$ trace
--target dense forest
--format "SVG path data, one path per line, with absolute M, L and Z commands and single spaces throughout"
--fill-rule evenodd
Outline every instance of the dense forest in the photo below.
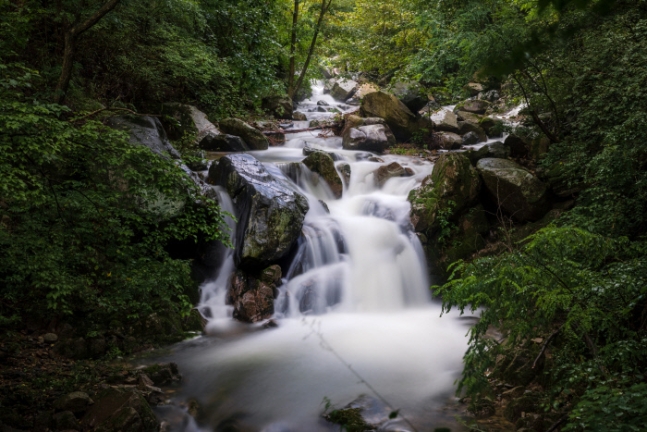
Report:
M 181 167 L 203 159 L 191 132 L 169 133 L 179 157 L 160 156 L 130 143 L 128 133 L 108 126 L 114 116 L 156 115 L 170 132 L 175 123 L 164 115 L 169 102 L 196 105 L 214 124 L 231 116 L 252 120 L 267 118 L 267 99 L 287 96 L 296 102 L 309 96 L 311 80 L 329 78 L 332 73 L 393 89 L 398 82 L 414 83 L 433 99 L 429 106 L 453 105 L 471 96 L 469 82 L 499 92 L 510 107 L 523 104 L 521 127 L 505 130 L 528 142 L 546 143 L 524 163 L 569 205 L 553 221 L 524 231 L 516 218 L 496 214 L 493 235 L 477 251 L 445 265 L 446 283 L 432 287 L 446 310 L 482 310 L 481 320 L 472 328 L 459 390 L 475 419 L 491 416 L 504 390 L 517 391 L 506 417 L 520 429 L 542 431 L 641 431 L 647 423 L 647 78 L 647 4 L 642 0 L 452 0 L 0 0 L 0 332 L 0 363 L 19 350 L 22 336 L 67 327 L 75 339 L 111 341 L 93 357 L 110 360 L 132 353 L 137 345 L 157 346 L 183 339 L 189 331 L 201 330 L 201 318 L 193 308 L 200 296 L 190 257 L 177 252 L 178 243 L 195 249 L 213 240 L 230 245 L 225 213 L 216 201 L 205 197 Z M 54 394 L 20 393 L 7 384 L 0 400 L 0 421 L 27 430 L 11 420 L 14 407 L 46 406 L 70 385 L 50 382 Z M 439 207 L 434 238 L 452 238 L 459 217 L 437 197 L 425 197 Z M 431 147 L 433 141 L 414 136 L 404 149 Z M 118 328 L 129 337 L 108 338 Z M 62 355 L 74 356 L 73 343 Z M 503 337 L 489 336 L 493 328 Z

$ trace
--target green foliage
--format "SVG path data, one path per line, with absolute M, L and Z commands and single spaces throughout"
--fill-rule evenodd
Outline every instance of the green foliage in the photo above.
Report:
M 193 239 L 217 239 L 227 242 L 227 233 L 222 231 L 223 217 L 216 203 L 201 198 L 197 187 L 173 161 L 153 154 L 147 147 L 131 145 L 124 133 L 105 127 L 102 123 L 74 118 L 68 107 L 41 103 L 26 96 L 25 91 L 37 75 L 23 66 L 14 64 L 1 66 L 0 95 L 0 216 L 0 281 L 2 299 L 0 310 L 3 324 L 15 323 L 24 316 L 32 321 L 74 318 L 76 324 L 83 323 L 89 331 L 103 328 L 115 318 L 136 326 L 154 312 L 177 316 L 187 315 L 191 307 L 186 294 L 196 288 L 190 277 L 189 262 L 171 258 L 164 247 L 172 240 Z
M 465 356 L 465 369 L 459 386 L 478 399 L 489 391 L 487 377 L 500 358 L 512 355 L 523 347 L 529 339 L 539 337 L 550 343 L 551 359 L 545 367 L 545 383 L 550 383 L 545 399 L 547 409 L 568 409 L 578 404 L 571 417 L 585 424 L 605 412 L 605 399 L 599 397 L 603 385 L 613 390 L 619 399 L 622 390 L 642 381 L 647 363 L 647 323 L 644 318 L 647 307 L 647 264 L 645 244 L 619 239 L 614 240 L 574 228 L 558 228 L 548 227 L 531 236 L 519 250 L 496 257 L 478 258 L 473 263 L 455 263 L 450 281 L 442 287 L 434 287 L 443 298 L 445 312 L 455 307 L 461 310 L 482 311 L 479 322 L 470 330 L 470 345 Z M 645 412 L 634 408 L 623 417 L 617 413 L 616 425 L 631 424 L 636 421 L 646 422 Z M 490 326 L 496 326 L 505 337 L 501 343 L 485 335 Z M 612 403 L 622 405 L 621 398 Z

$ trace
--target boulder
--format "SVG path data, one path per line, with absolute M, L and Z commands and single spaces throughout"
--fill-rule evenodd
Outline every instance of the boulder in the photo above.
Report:
M 307 121 L 307 117 L 305 114 L 298 111 L 295 111 L 293 114 L 293 119 L 297 121 Z
M 392 93 L 414 113 L 419 112 L 429 101 L 427 94 L 422 88 L 419 83 L 413 82 L 397 82 L 392 89 Z
M 293 103 L 291 98 L 287 96 L 270 96 L 262 99 L 262 109 L 271 115 L 278 119 L 293 119 Z
M 476 99 L 474 100 L 467 100 L 457 105 L 456 109 L 458 110 L 476 114 L 484 114 L 489 107 L 490 107 L 490 103 L 487 101 Z
M 484 91 L 484 87 L 481 83 L 471 82 L 470 82 L 463 87 L 463 91 L 464 90 L 470 94 L 471 96 L 475 96 Z
M 471 132 L 475 134 L 477 138 L 476 143 L 481 142 L 487 142 L 487 135 L 483 129 L 477 125 L 469 122 L 458 122 L 459 128 L 458 134 L 463 135 Z
M 367 95 L 375 92 L 380 91 L 380 87 L 378 85 L 370 83 L 364 83 L 359 86 L 356 92 L 353 97 L 354 100 L 356 98 L 361 100 L 363 98 Z
M 405 141 L 423 129 L 431 130 L 433 126 L 430 120 L 424 117 L 418 117 L 394 95 L 380 91 L 366 95 L 362 100 L 360 111 L 363 117 L 376 117 L 383 118 L 386 123 L 390 128 L 397 139 Z
M 408 177 L 412 175 L 412 171 L 406 169 L 396 162 L 393 162 L 387 165 L 383 165 L 374 172 L 375 183 L 381 188 L 389 179 L 396 177 Z
M 252 323 L 271 318 L 274 313 L 274 300 L 278 294 L 277 287 L 280 283 L 281 279 L 281 270 L 278 265 L 274 265 L 267 268 L 257 275 L 244 272 L 246 271 L 237 270 L 231 279 L 227 296 L 227 303 L 233 305 L 234 309 L 233 314 L 234 318 L 244 322 Z
M 54 402 L 54 408 L 60 411 L 70 411 L 74 413 L 80 413 L 85 411 L 88 407 L 94 403 L 87 393 L 83 392 L 72 392 L 61 397 Z
M 510 156 L 510 148 L 504 143 L 498 141 L 489 144 L 486 146 L 488 149 L 488 157 L 502 159 L 508 159 Z
M 267 150 L 269 146 L 269 141 L 263 133 L 241 120 L 236 118 L 229 118 L 221 121 L 219 124 L 220 128 L 223 133 L 238 136 L 243 139 L 243 140 L 251 150 Z
M 494 102 L 500 99 L 500 95 L 498 91 L 496 90 L 490 90 L 488 91 L 479 93 L 477 98 L 481 100 L 485 100 L 489 102 Z
M 342 197 L 343 187 L 343 183 L 335 168 L 334 161 L 331 155 L 323 151 L 313 151 L 303 160 L 303 164 L 309 168 L 313 172 L 318 174 L 327 183 L 334 195 L 338 198 Z
M 226 134 L 217 134 L 213 132 L 209 132 L 198 143 L 199 148 L 209 151 L 232 152 L 240 152 L 249 151 L 250 149 L 242 138 L 238 136 Z
M 510 155 L 515 158 L 523 158 L 528 156 L 530 146 L 525 139 L 513 134 L 511 134 L 506 138 L 504 143 L 510 150 Z
M 360 126 L 356 128 L 351 128 L 346 131 L 343 136 L 342 147 L 347 150 L 359 150 L 380 153 L 396 144 L 395 137 L 387 125 L 383 124 L 376 124 L 372 125 Z
M 459 122 L 460 121 L 471 123 L 478 126 L 483 117 L 483 116 L 465 111 L 460 111 L 460 110 L 455 113 L 458 118 Z
M 481 187 L 481 181 L 477 172 L 465 155 L 461 153 L 445 153 L 440 155 L 434 166 L 432 174 L 425 179 L 420 188 L 412 190 L 408 198 L 412 205 L 411 220 L 417 233 L 437 229 L 437 214 L 439 210 L 443 209 L 448 219 L 453 218 L 463 210 L 476 201 Z
M 149 116 L 119 116 L 108 118 L 107 125 L 113 128 L 126 131 L 130 134 L 130 141 L 132 144 L 145 146 L 155 153 L 164 156 L 168 155 L 173 158 L 178 159 L 181 157 L 179 152 L 172 146 L 160 121 L 158 118 Z
M 167 103 L 162 106 L 162 114 L 161 121 L 170 139 L 175 140 L 181 139 L 186 135 L 195 135 L 198 141 L 208 133 L 218 134 L 219 132 L 213 123 L 208 120 L 207 115 L 195 107 L 195 106 L 177 103 Z
M 235 260 L 238 265 L 244 267 L 265 266 L 283 257 L 290 249 L 300 234 L 304 218 L 308 210 L 308 200 L 293 188 L 287 180 L 271 175 L 257 159 L 247 153 L 226 155 L 210 167 L 209 178 L 213 184 L 223 186 L 232 198 L 238 220 L 235 243 L 236 247 Z
M 358 82 L 348 79 L 338 79 L 334 81 L 334 82 L 330 91 L 331 96 L 335 99 L 341 101 L 345 101 L 353 96 L 356 91 L 358 87 Z
M 506 159 L 486 158 L 478 161 L 476 168 L 481 175 L 488 190 L 495 200 L 495 204 L 520 221 L 536 220 L 542 217 L 549 209 L 546 199 L 547 186 L 529 171 L 512 161 Z
M 471 145 L 476 144 L 480 142 L 479 137 L 475 132 L 469 131 L 471 132 L 468 132 L 462 136 L 462 144 L 465 145 Z
M 96 432 L 111 432 L 115 431 L 128 432 L 154 432 L 159 430 L 159 423 L 147 402 L 134 388 L 118 388 L 110 387 L 97 395 L 95 404 L 90 408 L 80 422 L 84 430 L 92 430 Z
M 454 133 L 448 132 L 440 132 L 436 134 L 441 149 L 450 150 L 459 149 L 462 145 L 462 137 Z
M 502 137 L 504 129 L 504 123 L 500 120 L 494 119 L 490 117 L 484 117 L 479 121 L 479 125 L 486 133 L 488 137 L 495 138 Z
M 455 133 L 459 133 L 458 119 L 457 115 L 450 111 L 446 111 L 444 115 L 440 121 L 436 125 L 436 130 Z

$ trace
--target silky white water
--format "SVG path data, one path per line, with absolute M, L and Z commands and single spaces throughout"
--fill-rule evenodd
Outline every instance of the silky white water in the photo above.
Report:
M 171 358 L 178 363 L 185 376 L 183 396 L 197 398 L 203 407 L 203 414 L 197 418 L 205 430 L 224 430 L 233 425 L 240 431 L 328 431 L 340 428 L 323 421 L 324 399 L 341 408 L 362 394 L 377 397 L 367 383 L 394 409 L 398 409 L 421 431 L 454 424 L 439 411 L 454 392 L 454 381 L 460 373 L 467 340 L 468 323 L 453 315 L 440 316 L 440 303 L 431 301 L 428 273 L 421 245 L 409 222 L 408 193 L 430 174 L 434 165 L 419 158 L 385 155 L 369 161 L 370 154 L 342 150 L 340 137 L 319 137 L 317 131 L 287 135 L 286 146 L 251 153 L 276 177 L 288 177 L 309 200 L 310 208 L 305 220 L 302 236 L 275 303 L 275 328 L 237 324 L 230 318 L 231 308 L 224 304 L 228 278 L 234 268 L 232 254 L 226 254 L 218 274 L 202 287 L 201 311 L 210 320 L 207 328 L 210 335 L 183 345 Z M 351 175 L 340 199 L 335 199 L 325 183 L 300 163 L 305 145 L 336 153 L 338 171 L 344 163 L 350 165 Z M 380 166 L 395 162 L 413 170 L 414 176 L 391 178 L 379 188 L 374 173 Z M 314 96 L 299 107 L 311 119 L 331 118 L 333 114 L 309 112 L 322 98 L 332 106 L 337 105 L 320 87 L 315 87 Z M 383 430 L 413 430 L 408 424 L 396 420 L 385 425 Z

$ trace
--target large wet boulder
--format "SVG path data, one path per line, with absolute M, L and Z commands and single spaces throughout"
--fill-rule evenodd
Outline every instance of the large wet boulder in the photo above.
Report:
M 473 143 L 486 142 L 488 138 L 486 132 L 479 126 L 469 122 L 458 122 L 459 128 L 458 134 L 465 135 L 469 133 L 473 133 L 477 136 L 477 141 Z
M 373 124 L 346 129 L 343 135 L 342 145 L 345 150 L 357 150 L 381 153 L 396 144 L 396 140 L 388 125 L 382 124 Z
M 198 142 L 205 136 L 210 133 L 215 134 L 219 134 L 219 132 L 214 124 L 208 120 L 207 115 L 194 106 L 185 104 L 175 103 L 165 103 L 162 107 L 162 116 L 160 119 L 169 138 L 173 140 L 178 140 L 188 135 L 194 135 Z
M 249 151 L 250 149 L 242 138 L 238 136 L 226 134 L 221 134 L 209 133 L 201 139 L 198 144 L 199 148 L 209 151 L 232 152 L 240 152 Z
M 162 125 L 158 118 L 150 116 L 140 116 L 130 115 L 128 116 L 118 116 L 109 118 L 107 123 L 110 127 L 128 132 L 131 135 L 129 140 L 132 144 L 145 146 L 155 153 L 164 156 L 168 156 L 178 159 L 181 157 L 178 151 L 172 146 Z
M 258 274 L 252 274 L 239 270 L 235 272 L 231 279 L 227 296 L 227 303 L 234 306 L 233 317 L 241 321 L 252 323 L 271 318 L 274 313 L 274 300 L 278 294 L 277 287 L 281 281 L 281 268 L 276 264 L 265 269 Z
M 419 83 L 413 82 L 397 82 L 390 91 L 414 113 L 418 112 L 429 102 L 429 98 L 426 92 L 422 88 Z
M 439 122 L 436 123 L 436 130 L 454 133 L 458 133 L 459 131 L 458 118 L 456 114 L 450 111 L 446 111 L 442 117 Z
M 431 176 L 427 177 L 419 188 L 411 191 L 408 198 L 412 205 L 411 220 L 417 232 L 432 231 L 437 228 L 437 217 L 439 210 L 443 210 L 447 219 L 451 219 L 476 201 L 481 188 L 481 180 L 476 170 L 465 155 L 461 153 L 443 153 L 435 163 Z
M 409 177 L 413 175 L 413 171 L 409 168 L 405 168 L 396 162 L 393 162 L 387 165 L 383 165 L 374 172 L 375 180 L 376 184 L 381 188 L 389 179 L 396 177 Z
M 530 144 L 523 138 L 513 134 L 510 134 L 505 140 L 505 144 L 510 148 L 511 156 L 515 158 L 523 158 L 528 156 Z
M 487 101 L 476 99 L 472 100 L 467 100 L 457 105 L 455 109 L 457 111 L 463 111 L 476 114 L 484 114 L 491 104 Z
M 362 100 L 360 111 L 363 117 L 376 117 L 383 118 L 397 139 L 405 141 L 409 139 L 415 134 L 426 128 L 430 131 L 433 126 L 429 120 L 423 117 L 418 117 L 403 103 L 394 95 L 381 91 L 367 94 Z
M 293 102 L 291 98 L 287 96 L 270 96 L 262 99 L 262 109 L 267 112 L 275 118 L 280 119 L 293 119 Z
M 297 192 L 287 180 L 276 177 L 269 173 L 259 161 L 249 154 L 233 154 L 221 158 L 217 164 L 212 164 L 209 173 L 209 178 L 212 183 L 224 187 L 232 199 L 238 220 L 235 243 L 236 247 L 235 259 L 238 266 L 254 268 L 263 267 L 283 257 L 290 249 L 300 234 L 304 218 L 308 210 L 308 201 L 301 193 Z
M 219 124 L 220 128 L 223 133 L 238 136 L 243 139 L 243 140 L 251 150 L 267 150 L 269 146 L 269 141 L 263 133 L 241 120 L 236 118 L 229 118 L 221 121 Z
M 457 111 L 455 113 L 459 121 L 471 123 L 475 125 L 479 125 L 481 120 L 482 120 L 483 116 L 465 111 Z
M 452 150 L 459 149 L 463 145 L 463 141 L 461 136 L 455 133 L 449 132 L 440 132 L 436 134 L 438 144 L 441 149 L 448 150 Z
M 312 172 L 316 173 L 327 183 L 334 195 L 338 198 L 342 197 L 343 187 L 343 183 L 335 168 L 333 157 L 325 151 L 313 151 L 303 160 L 303 164 L 309 168 Z
M 331 96 L 335 99 L 343 102 L 352 97 L 356 91 L 358 87 L 358 83 L 356 81 L 348 79 L 336 79 L 332 85 L 330 92 Z
M 97 395 L 95 404 L 90 408 L 81 421 L 83 430 L 90 430 L 98 432 L 111 432 L 115 431 L 128 432 L 154 432 L 159 430 L 159 423 L 148 403 L 134 388 L 114 388 L 110 387 Z
M 481 175 L 488 191 L 494 197 L 495 205 L 499 206 L 509 214 L 520 221 L 537 220 L 543 216 L 549 209 L 546 198 L 547 192 L 547 186 L 528 170 L 514 162 L 506 159 L 486 158 L 478 161 L 476 168 Z

